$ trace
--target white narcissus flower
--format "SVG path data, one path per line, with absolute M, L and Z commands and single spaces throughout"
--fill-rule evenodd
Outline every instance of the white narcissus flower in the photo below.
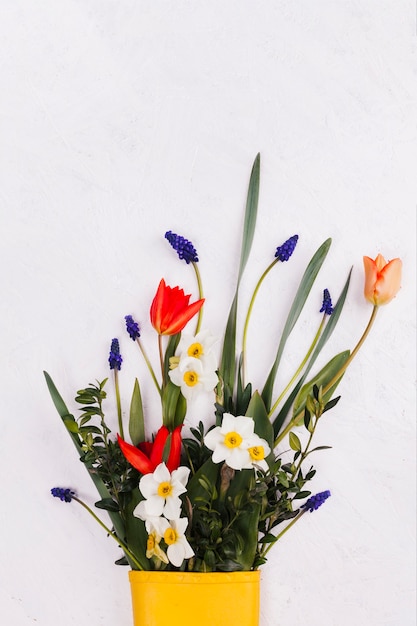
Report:
M 167 545 L 167 556 L 170 562 L 176 567 L 180 567 L 184 559 L 190 558 L 194 555 L 194 551 L 192 549 L 185 536 L 185 531 L 188 524 L 188 518 L 181 518 L 169 521 L 161 516 L 158 520 L 154 520 L 155 530 L 164 540 Z
M 215 372 L 215 366 L 211 369 L 205 369 L 201 360 L 193 357 L 186 356 L 180 359 L 177 367 L 169 371 L 169 376 L 172 382 L 181 388 L 181 392 L 186 399 L 191 400 L 200 390 L 208 391 L 212 391 L 218 382 L 218 378 Z
M 176 350 L 176 356 L 180 358 L 191 357 L 196 358 L 200 360 L 205 370 L 210 369 L 214 371 L 216 368 L 216 358 L 212 350 L 212 347 L 217 340 L 207 329 L 198 333 L 194 336 L 189 334 L 183 334 Z
M 181 466 L 171 474 L 164 463 L 160 463 L 152 474 L 147 474 L 142 477 L 139 482 L 139 488 L 145 499 L 138 504 L 134 511 L 134 515 L 145 520 L 163 515 L 169 519 L 176 519 L 180 517 L 181 509 L 181 501 L 179 496 L 186 492 L 186 486 L 190 472 L 189 468 Z
M 213 451 L 212 459 L 215 464 L 223 461 L 230 467 L 236 470 L 247 469 L 258 466 L 266 470 L 268 467 L 265 458 L 271 451 L 270 447 L 267 442 L 254 433 L 254 421 L 251 417 L 243 416 L 236 416 L 226 413 L 223 416 L 222 425 L 211 430 L 207 434 L 204 439 L 204 443 L 209 449 Z
M 216 373 L 217 365 L 216 357 L 211 348 L 216 340 L 207 329 L 194 335 L 184 334 L 181 338 L 176 351 L 176 356 L 172 358 L 170 362 L 171 368 L 169 375 L 172 382 L 176 385 L 180 387 L 183 395 L 187 400 L 191 400 L 199 391 L 212 391 L 219 381 Z

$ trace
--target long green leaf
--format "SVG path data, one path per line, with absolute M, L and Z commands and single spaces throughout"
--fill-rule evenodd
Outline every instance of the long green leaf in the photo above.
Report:
M 322 244 L 313 256 L 306 269 L 299 286 L 286 321 L 277 351 L 276 357 L 262 392 L 262 397 L 268 412 L 271 407 L 271 402 L 274 384 L 278 368 L 285 346 L 287 340 L 293 329 L 304 306 L 319 271 L 328 253 L 331 243 L 330 237 Z
M 301 413 L 305 406 L 308 396 L 312 394 L 313 386 L 321 387 L 325 387 L 328 382 L 332 380 L 334 376 L 338 373 L 343 366 L 350 355 L 350 351 L 346 350 L 336 355 L 310 380 L 302 387 L 294 402 L 293 411 L 293 415 L 295 416 Z M 325 403 L 330 400 L 342 377 L 337 380 L 337 381 L 327 393 L 323 395 L 323 402 Z
M 340 295 L 334 307 L 333 313 L 328 320 L 324 330 L 316 346 L 302 375 L 291 393 L 288 397 L 281 409 L 273 421 L 274 433 L 276 438 L 287 418 L 294 401 L 308 374 L 324 346 L 333 332 L 342 312 L 349 287 L 352 269 L 350 270 L 347 279 Z
M 249 183 L 245 214 L 239 269 L 236 289 L 229 314 L 225 332 L 223 347 L 219 370 L 220 376 L 224 386 L 224 400 L 225 406 L 228 406 L 229 400 L 233 397 L 236 369 L 236 326 L 239 286 L 250 252 L 253 240 L 255 229 L 257 213 L 259 193 L 260 175 L 260 155 L 258 154 L 255 159 L 252 169 Z
M 129 432 L 132 444 L 136 446 L 145 441 L 145 436 L 144 415 L 141 395 L 139 383 L 137 379 L 135 379 L 134 387 L 130 407 L 129 428 Z
M 80 458 L 84 455 L 81 445 L 81 441 L 77 434 L 71 432 L 67 425 L 68 421 L 75 422 L 74 418 L 70 413 L 49 374 L 44 370 L 44 374 L 49 391 L 54 404 L 79 454 Z M 106 499 L 111 498 L 111 495 L 101 478 L 92 470 L 91 464 L 84 463 L 89 475 L 96 487 L 98 492 L 102 499 Z M 125 527 L 120 514 L 116 512 L 108 511 L 112 523 L 116 533 L 120 539 L 124 540 L 125 534 Z

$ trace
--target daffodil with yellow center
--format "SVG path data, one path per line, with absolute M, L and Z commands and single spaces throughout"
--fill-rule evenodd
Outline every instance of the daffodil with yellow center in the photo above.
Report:
M 268 467 L 265 458 L 271 451 L 270 447 L 266 441 L 258 436 L 254 431 L 254 421 L 251 417 L 243 416 L 236 416 L 226 413 L 223 416 L 222 424 L 208 432 L 204 439 L 204 443 L 209 449 L 213 451 L 212 458 L 214 463 L 224 462 L 233 469 L 238 470 L 260 467 L 266 471 Z
M 218 378 L 215 372 L 215 364 L 212 368 L 206 369 L 201 359 L 188 356 L 181 357 L 177 367 L 169 371 L 169 376 L 172 382 L 181 388 L 182 395 L 188 400 L 190 400 L 201 391 L 213 391 L 218 382 Z
M 177 567 L 180 567 L 184 560 L 192 557 L 194 553 L 185 536 L 185 531 L 188 524 L 188 518 L 181 518 L 169 521 L 163 517 L 152 520 L 152 524 L 156 532 L 160 535 L 167 546 L 167 557 L 172 564 Z
M 139 488 L 145 499 L 138 504 L 134 511 L 134 515 L 144 520 L 155 518 L 161 515 L 165 515 L 168 519 L 175 519 L 180 517 L 181 511 L 181 502 L 180 495 L 186 492 L 186 486 L 190 471 L 188 468 L 181 466 L 171 474 L 165 464 L 161 463 L 157 467 L 154 472 L 144 475 L 139 482 Z
M 155 530 L 148 535 L 147 543 L 146 556 L 149 559 L 153 557 L 157 558 L 161 561 L 167 564 L 170 562 L 165 552 L 160 547 L 161 536 L 157 534 Z

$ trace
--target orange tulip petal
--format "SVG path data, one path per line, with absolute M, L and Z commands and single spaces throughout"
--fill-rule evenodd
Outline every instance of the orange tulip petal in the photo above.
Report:
M 376 306 L 386 304 L 392 300 L 400 289 L 401 283 L 402 261 L 398 258 L 394 259 L 387 263 L 382 255 L 379 253 L 375 260 L 365 256 L 363 259 L 364 263 L 365 279 L 364 294 L 366 299 Z
M 394 298 L 398 292 L 401 286 L 402 264 L 401 259 L 397 258 L 387 263 L 383 269 L 379 273 L 377 282 L 375 286 L 375 296 L 378 301 L 378 304 L 386 304 Z

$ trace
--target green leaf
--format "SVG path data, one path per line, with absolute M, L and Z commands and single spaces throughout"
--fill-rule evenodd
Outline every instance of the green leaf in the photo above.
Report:
M 136 377 L 130 405 L 129 430 L 129 434 L 133 445 L 135 446 L 145 441 L 145 434 L 144 417 L 142 401 L 139 383 Z
M 80 438 L 76 433 L 72 433 L 68 431 L 80 457 L 86 468 L 102 499 L 110 498 L 110 494 L 102 479 L 97 475 L 92 467 L 92 463 L 85 461 L 85 457 Z M 52 379 L 45 370 L 44 374 L 49 391 L 54 404 L 61 418 L 65 425 L 66 420 L 74 419 L 68 410 Z M 118 537 L 123 538 L 125 533 L 125 529 L 123 521 L 119 513 L 108 511 L 110 518 Z
M 340 317 L 345 301 L 349 287 L 352 269 L 350 270 L 347 279 L 340 295 L 334 307 L 333 313 L 327 321 L 325 328 L 302 375 L 273 422 L 275 437 L 278 435 L 283 425 L 286 420 L 294 401 L 306 378 L 325 344 L 330 337 Z
M 293 412 L 293 416 L 300 414 L 304 408 L 308 397 L 312 394 L 314 384 L 318 387 L 322 386 L 324 388 L 341 369 L 350 355 L 350 351 L 347 350 L 340 353 L 334 357 L 320 370 L 318 374 L 302 387 L 294 402 Z M 330 400 L 342 377 L 341 377 L 323 397 L 323 401 L 326 403 Z
M 95 505 L 98 508 L 103 509 L 109 511 L 117 512 L 120 510 L 119 506 L 116 501 L 115 501 L 111 498 L 105 498 L 101 500 L 96 502 Z
M 162 400 L 163 424 L 171 430 L 183 423 L 186 411 L 186 399 L 182 396 L 180 388 L 169 380 L 163 391 Z
M 219 373 L 224 385 L 224 406 L 228 406 L 230 400 L 233 396 L 235 382 L 236 364 L 236 328 L 238 301 L 239 286 L 250 252 L 254 236 L 257 214 L 259 193 L 260 175 L 260 155 L 258 154 L 255 159 L 252 169 L 249 184 L 246 204 L 240 260 L 236 290 L 232 303 L 226 326 L 223 346 L 220 364 Z
M 268 417 L 265 405 L 258 391 L 255 391 L 250 401 L 245 415 L 253 418 L 255 423 L 255 431 L 258 436 L 266 440 L 272 451 L 274 438 L 273 428 L 269 418 Z
M 269 374 L 262 393 L 263 398 L 268 412 L 270 412 L 273 389 L 278 368 L 285 346 L 286 342 L 294 327 L 304 306 L 319 271 L 328 253 L 331 243 L 330 237 L 322 244 L 313 256 L 306 269 L 299 286 L 287 318 L 280 341 L 274 363 Z
M 302 449 L 301 443 L 299 438 L 298 437 L 294 432 L 290 432 L 289 435 L 289 443 L 292 450 L 297 451 L 301 451 Z

